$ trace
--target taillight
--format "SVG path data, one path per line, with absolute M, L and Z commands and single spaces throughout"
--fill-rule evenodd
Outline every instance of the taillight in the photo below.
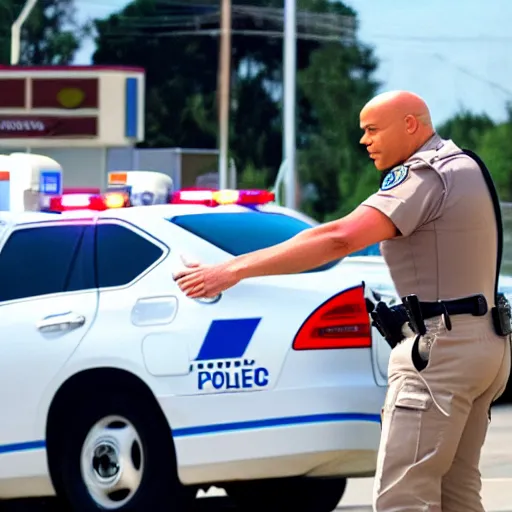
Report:
M 366 348 L 371 346 L 371 330 L 370 319 L 367 309 L 364 294 L 364 283 L 362 285 L 346 290 L 329 299 L 313 312 L 302 325 L 295 337 L 292 349 L 299 350 L 333 349 L 352 348 Z

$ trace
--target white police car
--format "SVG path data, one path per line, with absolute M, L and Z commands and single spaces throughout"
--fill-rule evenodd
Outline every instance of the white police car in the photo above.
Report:
M 61 213 L 0 213 L 0 410 L 0 499 L 58 494 L 79 511 L 109 510 L 182 511 L 199 488 L 223 487 L 245 509 L 248 504 L 268 509 L 325 512 L 334 510 L 344 491 L 347 478 L 373 475 L 380 433 L 380 410 L 385 394 L 388 346 L 370 325 L 364 298 L 372 296 L 356 263 L 335 262 L 304 274 L 250 279 L 211 300 L 190 300 L 182 294 L 171 276 L 182 264 L 181 255 L 211 263 L 282 241 L 314 224 L 306 216 L 272 205 L 253 205 L 260 199 L 231 193 L 224 204 L 213 207 L 197 204 L 177 204 Z M 198 202 L 190 194 L 178 203 Z

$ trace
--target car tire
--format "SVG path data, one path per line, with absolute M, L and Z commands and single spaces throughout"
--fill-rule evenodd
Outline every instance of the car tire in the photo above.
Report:
M 65 500 L 72 510 L 79 512 L 91 512 L 108 510 L 119 512 L 151 511 L 182 512 L 189 508 L 186 490 L 180 483 L 177 475 L 176 460 L 170 429 L 156 409 L 157 405 L 134 399 L 133 394 L 116 393 L 102 398 L 91 397 L 69 415 L 69 423 L 59 432 L 60 438 L 58 453 L 50 454 L 56 473 L 58 494 Z
M 248 482 L 236 482 L 226 486 L 226 491 L 235 503 L 241 510 L 250 511 L 282 512 L 284 510 L 292 510 L 296 512 L 331 512 L 336 509 L 345 491 L 347 482 L 345 478 L 328 479 L 306 478 L 285 478 L 281 479 L 259 480 Z

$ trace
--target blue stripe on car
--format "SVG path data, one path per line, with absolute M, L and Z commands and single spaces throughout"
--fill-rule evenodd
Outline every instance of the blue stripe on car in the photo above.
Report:
M 311 424 L 354 422 L 363 422 L 380 423 L 380 415 L 367 413 L 327 413 L 323 414 L 317 414 L 300 416 L 282 417 L 217 424 L 206 425 L 190 427 L 185 427 L 173 429 L 173 436 L 177 438 L 237 431 L 268 428 L 288 427 Z M 46 442 L 43 440 L 0 445 L 0 454 L 14 453 L 19 452 L 42 449 L 46 448 Z

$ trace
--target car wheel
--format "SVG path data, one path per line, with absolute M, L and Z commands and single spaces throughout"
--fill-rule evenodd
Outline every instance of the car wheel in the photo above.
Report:
M 98 400 L 93 398 L 70 414 L 70 423 L 60 430 L 59 453 L 49 455 L 57 458 L 52 465 L 56 468 L 58 484 L 57 488 L 75 512 L 89 512 L 109 510 L 119 512 L 152 511 L 181 512 L 188 508 L 186 494 L 178 479 L 174 449 L 169 427 L 155 411 L 155 405 L 141 402 L 120 393 Z
M 346 478 L 332 479 L 300 478 L 278 479 L 233 483 L 226 486 L 226 492 L 242 510 L 253 511 L 260 511 L 260 510 L 281 512 L 285 510 L 292 510 L 296 512 L 331 512 L 336 509 L 346 489 Z

